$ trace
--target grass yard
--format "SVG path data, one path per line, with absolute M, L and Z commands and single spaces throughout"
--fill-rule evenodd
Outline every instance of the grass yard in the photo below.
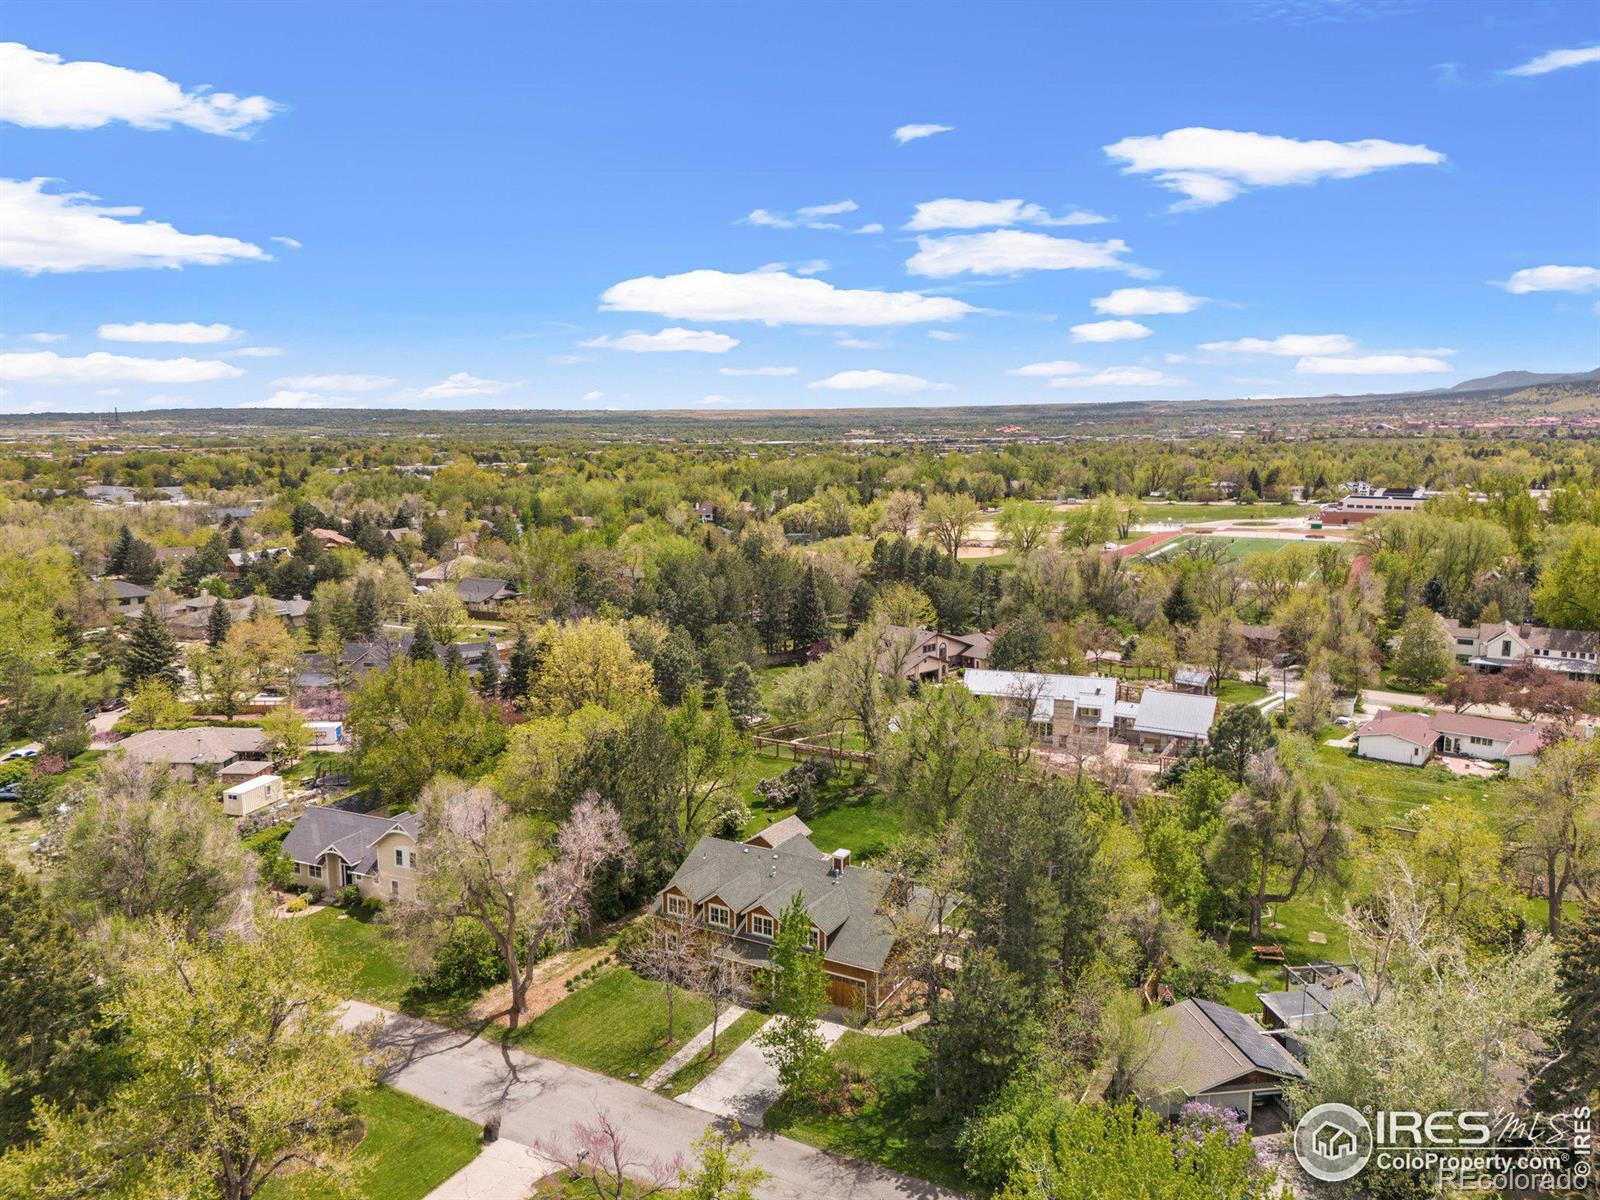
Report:
M 675 994 L 675 1041 L 667 1042 L 667 991 L 659 982 L 643 979 L 627 968 L 617 967 L 602 971 L 593 982 L 581 988 L 521 1028 L 506 1032 L 504 1037 L 532 1053 L 589 1068 L 620 1079 L 628 1079 L 633 1072 L 645 1078 L 688 1039 L 710 1023 L 710 1002 L 680 987 Z
M 768 1018 L 768 1014 L 757 1011 L 747 1011 L 731 1024 L 719 1029 L 717 1039 L 717 1055 L 713 1058 L 709 1053 L 709 1047 L 698 1054 L 686 1065 L 673 1075 L 660 1090 L 663 1095 L 677 1096 L 691 1089 L 722 1063 L 731 1052 L 757 1032 Z
M 1357 757 L 1353 750 L 1326 745 L 1327 738 L 1344 735 L 1346 730 L 1330 729 L 1317 736 L 1318 767 L 1348 796 L 1350 822 L 1368 830 L 1387 823 L 1405 823 L 1413 808 L 1444 798 L 1464 799 L 1495 820 L 1504 814 L 1504 781 L 1494 778 L 1456 776 L 1439 763 L 1413 767 Z
M 350 997 L 391 1009 L 399 1009 L 415 981 L 415 976 L 393 934 L 370 910 L 363 906 L 350 911 L 329 906 L 306 916 L 293 918 L 309 936 L 338 982 L 339 990 Z
M 1268 693 L 1268 688 L 1264 685 L 1249 683 L 1236 679 L 1221 679 L 1217 685 L 1216 694 L 1220 705 L 1249 703 L 1263 699 Z
M 1242 521 L 1305 516 L 1315 511 L 1314 507 L 1291 503 L 1262 503 L 1243 505 L 1230 502 L 1222 503 L 1163 503 L 1150 501 L 1144 503 L 1145 514 L 1141 523 L 1235 520 Z
M 1295 542 L 1279 538 L 1211 535 L 1189 535 L 1160 545 L 1143 557 L 1151 559 L 1169 559 L 1186 554 L 1191 546 L 1221 546 L 1225 561 L 1237 562 L 1256 555 L 1279 552 Z M 1301 543 L 1313 546 L 1325 544 L 1344 545 L 1338 542 Z
M 1251 939 L 1246 926 L 1234 931 L 1229 939 L 1227 951 L 1232 971 L 1253 976 L 1254 982 L 1231 984 L 1226 999 L 1229 1004 L 1248 1014 L 1258 1013 L 1261 1009 L 1256 992 L 1282 989 L 1283 965 L 1256 961 L 1251 951 L 1252 944 L 1275 944 L 1283 946 L 1287 962 L 1292 965 L 1316 960 L 1349 961 L 1348 935 L 1338 920 L 1342 905 L 1336 894 L 1329 892 L 1304 893 L 1292 901 L 1269 906 L 1263 916 L 1263 926 L 1260 939 Z M 1326 936 L 1326 943 L 1313 943 L 1307 935 L 1317 931 Z
M 829 1054 L 834 1063 L 847 1063 L 862 1080 L 865 1099 L 850 1112 L 797 1111 L 782 1101 L 767 1112 L 764 1121 L 766 1128 L 833 1152 L 848 1155 L 959 1190 L 967 1188 L 960 1156 L 949 1143 L 954 1132 L 941 1127 L 929 1115 L 930 1096 L 919 1067 L 928 1052 L 914 1034 L 876 1038 L 853 1031 L 845 1033 Z
M 853 861 L 865 862 L 885 853 L 902 834 L 905 819 L 904 814 L 854 770 L 840 769 L 817 791 L 815 815 L 808 823 L 813 829 L 812 842 L 827 851 L 841 847 L 851 849 Z M 756 806 L 743 835 L 747 837 L 795 811 L 792 806 L 774 810 Z M 775 774 L 796 764 L 786 759 Z
M 358 1191 L 365 1200 L 420 1200 L 477 1156 L 480 1151 L 481 1128 L 472 1122 L 382 1085 L 355 1098 L 352 1109 L 366 1129 L 354 1155 L 362 1170 Z M 274 1181 L 259 1193 L 261 1200 L 334 1200 L 340 1193 L 312 1177 L 288 1177 Z

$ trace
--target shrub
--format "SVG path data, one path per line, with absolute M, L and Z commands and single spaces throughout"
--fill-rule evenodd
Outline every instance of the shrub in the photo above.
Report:
M 293 912 L 298 912 L 305 911 L 309 906 L 309 901 L 307 895 L 299 895 L 290 900 L 286 907 L 286 911 Z
M 832 764 L 823 759 L 813 759 L 797 765 L 779 775 L 763 781 L 756 788 L 757 793 L 762 796 L 767 810 L 794 807 L 802 820 L 808 820 L 815 814 L 815 790 L 828 784 L 833 772 Z
M 31 767 L 27 759 L 15 759 L 8 762 L 0 763 L 0 787 L 7 786 L 19 782 L 31 774 Z
M 648 920 L 640 920 L 632 923 L 622 929 L 614 943 L 614 952 L 618 961 L 630 967 L 638 966 L 645 952 L 651 947 L 652 936 Z
M 727 795 L 723 800 L 718 810 L 711 816 L 708 826 L 710 832 L 715 836 L 733 839 L 737 839 L 750 820 L 751 812 L 747 804 L 737 795 Z
M 352 908 L 360 905 L 362 900 L 358 885 L 352 883 L 341 886 L 336 893 L 336 901 L 341 907 Z
M 450 937 L 435 954 L 432 969 L 422 981 L 423 989 L 430 993 L 450 995 L 469 992 L 475 993 L 507 979 L 505 960 L 496 944 L 479 922 L 466 918 L 455 920 Z
M 307 889 L 307 893 L 312 903 L 321 903 L 326 890 L 324 884 L 317 882 L 309 885 Z

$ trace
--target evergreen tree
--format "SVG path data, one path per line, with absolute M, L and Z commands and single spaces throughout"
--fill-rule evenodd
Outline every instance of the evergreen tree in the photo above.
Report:
M 1560 1005 L 1565 1024 L 1557 1047 L 1561 1056 L 1542 1073 L 1536 1088 L 1543 1107 L 1550 1108 L 1600 1104 L 1600 903 L 1590 903 L 1561 934 L 1558 973 Z
M 368 578 L 357 579 L 354 590 L 354 623 L 357 636 L 364 640 L 372 640 L 377 637 L 381 624 L 381 612 L 374 581 Z
M 1163 605 L 1163 612 L 1169 623 L 1176 627 L 1193 625 L 1199 618 L 1199 608 L 1190 591 L 1187 575 L 1181 573 L 1177 578 Z
M 458 673 L 464 670 L 464 660 L 458 643 L 451 642 L 445 648 L 442 660 L 448 672 Z
M 130 547 L 123 565 L 122 574 L 130 581 L 146 587 L 153 586 L 160 572 L 160 565 L 154 548 L 150 543 L 136 538 Z
M 129 525 L 123 524 L 109 550 L 106 565 L 106 573 L 112 575 L 122 575 L 134 540 Z
M 324 629 L 324 624 L 320 608 L 314 604 L 306 611 L 305 628 L 308 643 L 314 646 L 322 640 Z
M 222 644 L 232 624 L 231 612 L 226 600 L 219 597 L 209 612 L 207 624 L 207 642 L 210 647 L 214 648 Z
M 537 665 L 536 652 L 526 630 L 520 630 L 508 663 L 508 669 L 502 685 L 502 696 L 509 700 L 520 700 L 527 697 Z
M 1269 749 L 1276 743 L 1276 737 L 1268 721 L 1253 704 L 1241 703 L 1226 706 L 1216 723 L 1204 751 L 1206 763 L 1224 773 L 1237 784 L 1242 784 L 1251 759 Z
M 790 619 L 790 629 L 791 641 L 797 649 L 803 649 L 830 636 L 831 628 L 815 567 L 808 567 L 799 589 Z
M 153 606 L 147 606 L 134 626 L 124 651 L 123 662 L 123 678 L 130 691 L 148 680 L 163 680 L 176 690 L 182 682 L 178 667 L 179 652 L 176 641 L 166 623 Z
M 755 673 L 747 661 L 740 660 L 729 670 L 724 687 L 724 694 L 731 716 L 742 725 L 747 725 L 760 716 L 762 709 L 760 687 Z
M 490 697 L 498 696 L 501 684 L 502 674 L 500 667 L 498 648 L 492 636 L 487 641 L 481 663 L 477 681 L 480 692 L 484 695 Z
M 437 661 L 438 656 L 435 643 L 425 621 L 418 621 L 415 626 L 414 635 L 408 650 L 408 657 L 413 662 Z
M 958 1118 L 969 1117 L 998 1092 L 1037 1044 L 1036 1003 L 1023 981 L 988 948 L 976 946 L 962 952 L 962 967 L 952 981 L 950 991 L 936 999 L 925 1035 L 929 1047 L 928 1070 L 936 1107 L 944 1114 Z
M 245 548 L 245 540 L 242 527 L 235 523 L 230 527 L 227 539 L 227 547 L 231 550 L 241 550 Z
M 1035 607 L 1029 606 L 1019 613 L 995 639 L 991 649 L 991 664 L 995 670 L 1035 670 L 1042 666 L 1049 655 L 1049 633 L 1042 616 Z
M 699 666 L 692 643 L 681 631 L 674 631 L 659 647 L 651 663 L 654 682 L 663 701 L 674 706 L 682 703 L 686 694 L 699 684 Z

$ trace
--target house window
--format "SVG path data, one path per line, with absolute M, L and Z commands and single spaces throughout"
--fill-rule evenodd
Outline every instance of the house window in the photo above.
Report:
M 397 848 L 394 852 L 395 864 L 398 867 L 403 867 L 405 864 L 405 850 Z
M 718 905 L 708 905 L 706 911 L 708 924 L 715 928 L 728 929 L 731 923 L 731 913 L 728 908 Z
M 669 893 L 665 897 L 665 910 L 670 916 L 685 917 L 689 912 L 689 903 L 683 896 Z
M 753 913 L 748 920 L 748 930 L 752 935 L 771 939 L 774 935 L 774 923 L 772 917 Z
M 808 932 L 806 944 L 808 949 L 818 949 L 820 946 L 821 938 L 820 931 L 813 927 Z
M 321 865 L 307 865 L 307 873 L 311 879 L 318 880 L 322 879 L 323 869 Z
M 1502 641 L 1502 657 L 1510 657 L 1512 652 L 1511 648 L 1512 644 L 1510 640 L 1507 639 Z
M 392 897 L 398 897 L 399 893 L 399 880 L 390 880 L 390 891 Z

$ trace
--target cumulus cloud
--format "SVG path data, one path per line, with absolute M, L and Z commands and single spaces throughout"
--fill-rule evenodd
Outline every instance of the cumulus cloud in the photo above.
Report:
M 1088 269 L 1129 270 L 1131 266 L 1118 258 L 1129 249 L 1121 239 L 1091 242 L 1019 230 L 1000 230 L 983 233 L 947 236 L 942 238 L 918 237 L 918 250 L 906 263 L 910 273 L 942 279 L 965 273 L 979 275 L 1003 275 L 1034 270 Z
M 782 377 L 793 376 L 798 373 L 798 367 L 792 366 L 763 366 L 749 368 L 719 367 L 719 373 L 725 376 L 736 377 Z
M 1006 373 L 1016 376 L 1032 378 L 1052 378 L 1081 373 L 1085 368 L 1079 363 L 1067 360 L 1056 360 L 1029 364 L 1018 368 L 1011 369 Z
M 799 277 L 783 272 L 751 272 L 740 274 L 711 270 L 698 270 L 664 277 L 647 276 L 623 281 L 606 290 L 601 297 L 603 311 L 649 312 L 670 319 L 715 321 L 748 320 L 774 325 L 888 326 L 953 320 L 979 310 L 955 298 L 915 293 L 838 288 L 821 279 Z
M 1046 226 L 1093 225 L 1107 222 L 1107 218 L 1080 210 L 1054 217 L 1039 205 L 1016 199 L 981 201 L 945 198 L 919 203 L 905 228 L 914 231 L 949 229 L 973 229 L 1028 224 Z
M 1079 324 L 1071 327 L 1072 341 L 1082 343 L 1105 343 L 1143 338 L 1153 333 L 1150 328 L 1136 321 L 1121 319 Z
M 1053 378 L 1050 382 L 1050 387 L 1142 386 L 1172 385 L 1182 381 L 1150 368 L 1131 366 L 1106 368 L 1092 374 L 1083 376 L 1073 375 Z
M 1545 265 L 1516 271 L 1511 277 L 1497 285 L 1514 294 L 1523 294 L 1535 292 L 1582 292 L 1600 289 L 1600 269 L 1584 266 Z
M 0 121 L 33 128 L 94 129 L 116 121 L 147 130 L 163 130 L 179 124 L 210 134 L 243 137 L 283 107 L 262 96 L 242 97 L 203 86 L 189 89 L 159 74 L 90 61 L 69 61 L 15 42 L 0 43 L 0 77 L 6 81 L 0 92 Z
M 591 403 L 596 402 L 604 398 L 604 392 L 599 390 L 592 390 L 583 394 L 582 401 Z
M 165 383 L 193 383 L 240 377 L 244 373 L 241 369 L 225 362 L 184 357 L 173 359 L 150 359 L 96 352 L 81 357 L 64 357 L 53 351 L 0 354 L 0 379 L 43 384 L 95 384 L 115 382 Z
M 448 400 L 501 394 L 521 385 L 521 381 L 507 382 L 476 377 L 466 372 L 455 372 L 444 380 L 417 393 L 419 398 L 431 400 Z
M 100 324 L 97 331 L 99 339 L 112 341 L 150 343 L 209 344 L 225 342 L 240 336 L 242 331 L 224 323 L 202 324 L 193 322 L 175 323 L 146 322 Z
M 337 402 L 315 393 L 301 390 L 280 390 L 261 400 L 246 402 L 243 407 L 250 408 L 305 408 L 328 407 Z
M 1586 64 L 1600 62 L 1600 44 L 1591 47 L 1553 50 L 1540 55 L 1517 67 L 1509 69 L 1506 73 L 1515 76 L 1538 76 L 1558 70 Z
M 579 343 L 584 348 L 608 348 L 638 353 L 675 352 L 725 353 L 740 344 L 739 339 L 718 332 L 672 327 L 653 333 L 632 331 L 620 336 L 600 336 Z
M 894 139 L 902 145 L 912 141 L 922 139 L 943 133 L 953 131 L 955 127 L 939 124 L 907 124 L 896 128 L 893 132 Z
M 375 391 L 392 385 L 396 382 L 393 378 L 362 374 L 323 374 L 288 377 L 275 380 L 275 386 L 298 390 L 347 392 L 360 392 Z
M 224 236 L 185 234 L 166 222 L 130 220 L 143 211 L 135 206 L 108 207 L 93 203 L 97 198 L 84 193 L 46 193 L 44 179 L 23 180 L 0 179 L 0 266 L 30 274 L 142 268 L 181 268 L 188 265 L 213 265 L 243 260 L 263 261 L 272 257 L 255 244 Z
M 867 390 L 890 392 L 900 394 L 910 394 L 934 390 L 940 391 L 953 390 L 953 385 L 933 382 L 919 376 L 887 372 L 875 369 L 843 371 L 808 384 L 808 388 L 841 391 Z
M 69 335 L 55 332 L 33 332 L 22 335 L 24 339 L 41 344 L 50 344 L 67 340 Z
M 1324 179 L 1357 177 L 1394 166 L 1442 163 L 1446 156 L 1423 145 L 1410 145 L 1375 139 L 1346 142 L 1298 139 L 1250 132 L 1189 127 L 1154 136 L 1128 137 L 1103 148 L 1110 157 L 1124 162 L 1123 173 L 1151 174 L 1161 185 L 1186 197 L 1172 207 L 1174 211 L 1215 205 L 1230 200 L 1248 188 L 1308 184 Z
M 1091 305 L 1096 312 L 1117 316 L 1180 314 L 1188 313 L 1206 303 L 1206 298 L 1189 295 L 1176 287 L 1134 287 L 1113 290 L 1109 295 L 1092 300 Z
M 1356 342 L 1344 334 L 1318 335 L 1287 334 L 1270 339 L 1249 337 L 1227 341 L 1204 343 L 1197 348 L 1210 352 L 1260 354 L 1287 357 L 1297 357 L 1305 355 L 1333 355 L 1347 353 L 1355 349 Z
M 1296 373 L 1318 375 L 1392 375 L 1445 372 L 1451 370 L 1450 365 L 1437 357 L 1399 354 L 1381 354 L 1355 357 L 1308 356 L 1300 359 L 1295 366 Z

